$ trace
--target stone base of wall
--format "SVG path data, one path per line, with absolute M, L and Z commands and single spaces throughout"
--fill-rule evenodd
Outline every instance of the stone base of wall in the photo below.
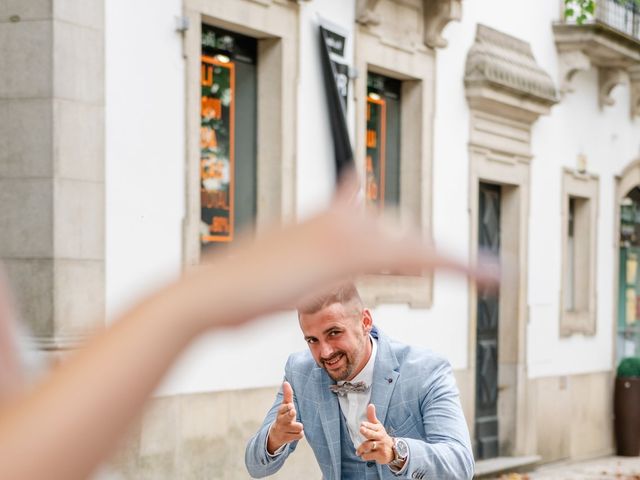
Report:
M 609 372 L 532 379 L 529 383 L 529 397 L 533 402 L 532 409 L 535 413 L 535 425 L 530 425 L 536 432 L 537 453 L 541 455 L 544 462 L 548 462 L 569 459 L 573 460 L 598 457 L 610 454 L 614 451 L 613 422 L 613 374 Z
M 578 460 L 598 457 L 612 454 L 615 446 L 613 435 L 613 372 L 598 372 L 587 374 L 538 378 L 527 380 L 524 401 L 517 405 L 527 413 L 522 417 L 524 421 L 514 427 L 521 437 L 516 455 L 540 455 L 543 463 L 565 460 Z M 461 394 L 461 401 L 470 431 L 473 431 L 475 392 L 475 374 L 470 370 L 462 370 L 454 372 Z M 516 439 L 500 439 L 500 445 L 512 445 L 516 443 Z M 499 419 L 499 421 L 508 421 L 514 419 Z
M 277 387 L 174 396 L 158 398 L 152 402 L 111 463 L 111 469 L 124 478 L 137 480 L 244 479 L 250 478 L 244 466 L 244 451 L 247 440 L 256 432 L 275 397 Z M 527 387 L 527 423 L 518 427 L 524 430 L 531 453 L 541 455 L 544 462 L 572 459 L 594 458 L 612 453 L 614 448 L 612 428 L 612 389 L 613 379 L 611 371 L 581 375 L 550 377 L 529 380 Z M 311 450 L 304 439 L 280 472 L 271 478 L 285 480 L 320 480 L 321 474 Z M 461 400 L 468 423 L 472 425 L 474 394 L 472 381 L 475 377 L 466 370 L 454 372 L 461 392 Z
M 141 420 L 134 428 L 110 464 L 110 469 L 125 478 L 135 480 L 245 479 L 250 478 L 244 466 L 245 445 L 262 423 L 264 416 L 273 403 L 277 388 L 266 388 L 164 397 L 153 400 Z M 280 472 L 270 479 L 321 479 L 321 474 L 311 450 L 304 439 Z

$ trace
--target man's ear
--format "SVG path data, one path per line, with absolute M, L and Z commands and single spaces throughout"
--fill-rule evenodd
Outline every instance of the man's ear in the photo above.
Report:
M 370 312 L 368 308 L 364 308 L 362 312 L 362 323 L 364 331 L 364 332 L 368 334 L 371 330 L 373 326 L 373 320 Z

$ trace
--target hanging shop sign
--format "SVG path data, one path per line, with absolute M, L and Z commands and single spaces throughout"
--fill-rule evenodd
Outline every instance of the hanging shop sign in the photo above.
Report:
M 320 26 L 320 55 L 330 123 L 333 141 L 336 170 L 336 179 L 339 180 L 343 171 L 348 167 L 353 167 L 353 154 L 346 121 L 349 75 L 349 68 L 344 57 L 346 37 L 324 26 Z

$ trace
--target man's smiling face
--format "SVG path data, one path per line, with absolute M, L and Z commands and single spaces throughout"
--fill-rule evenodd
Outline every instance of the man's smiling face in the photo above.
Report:
M 328 374 L 334 381 L 351 380 L 364 368 L 371 354 L 371 343 L 369 338 L 372 322 L 369 311 L 352 304 L 344 305 L 340 303 L 333 303 L 314 313 L 300 313 L 299 318 L 299 323 L 313 357 L 318 365 L 326 370 Z

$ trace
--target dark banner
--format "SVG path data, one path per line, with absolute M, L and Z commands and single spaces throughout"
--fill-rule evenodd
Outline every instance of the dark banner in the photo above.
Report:
M 338 181 L 346 167 L 353 167 L 354 163 L 353 154 L 347 126 L 345 109 L 348 90 L 348 69 L 346 64 L 339 75 L 337 70 L 339 63 L 332 60 L 330 52 L 337 49 L 336 40 L 336 34 L 320 26 L 320 48 L 323 76 L 333 141 L 336 170 L 336 177 Z M 343 89 L 338 88 L 337 78 L 343 78 Z M 343 36 L 342 48 L 344 50 L 344 38 Z
M 233 203 L 234 193 L 234 117 L 235 73 L 234 64 L 230 61 L 222 62 L 213 57 L 203 55 L 201 66 L 201 124 L 200 147 L 201 151 L 200 170 L 201 192 L 201 217 L 202 223 L 201 240 L 204 245 L 213 242 L 228 242 L 233 239 L 234 225 Z

